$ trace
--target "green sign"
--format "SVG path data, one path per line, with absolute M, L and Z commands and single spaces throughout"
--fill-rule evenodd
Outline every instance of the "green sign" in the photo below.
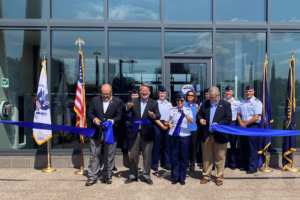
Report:
M 7 88 L 9 87 L 9 79 L 7 78 L 2 78 L 2 79 L 1 83 L 2 87 Z

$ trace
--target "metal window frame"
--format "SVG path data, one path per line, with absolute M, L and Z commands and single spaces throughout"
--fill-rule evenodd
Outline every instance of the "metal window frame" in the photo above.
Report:
M 84 30 L 104 31 L 104 37 L 105 41 L 104 45 L 105 51 L 105 82 L 108 83 L 109 55 L 109 46 L 108 42 L 109 36 L 109 31 L 161 31 L 161 57 L 162 77 L 166 75 L 165 68 L 165 59 L 179 58 L 184 59 L 189 58 L 193 59 L 206 58 L 210 58 L 212 63 L 211 72 L 212 85 L 216 85 L 215 80 L 216 71 L 215 67 L 216 51 L 216 33 L 221 32 L 265 32 L 267 37 L 266 46 L 269 64 L 270 62 L 270 39 L 271 33 L 279 33 L 283 32 L 300 33 L 300 23 L 294 22 L 271 22 L 271 0 L 266 0 L 266 21 L 254 22 L 232 22 L 216 21 L 216 0 L 212 0 L 212 21 L 164 21 L 165 11 L 165 0 L 161 0 L 160 4 L 161 10 L 161 20 L 123 20 L 108 20 L 108 0 L 104 0 L 104 19 L 100 20 L 86 20 L 64 19 L 51 19 L 51 0 L 47 0 L 47 19 L 0 19 L 0 30 L 6 29 L 11 30 L 47 30 L 47 66 L 48 80 L 49 88 L 51 85 L 51 57 L 51 34 L 52 30 Z M 185 31 L 196 32 L 208 31 L 212 32 L 212 54 L 200 54 L 178 55 L 168 54 L 164 53 L 165 33 L 170 31 L 177 31 L 181 32 Z M 17 150 L 0 150 L 0 155 L 25 155 L 46 154 L 46 150 L 34 149 L 19 149 Z M 77 152 L 77 149 L 52 149 L 52 145 L 50 149 L 51 154 L 64 155 L 69 155 Z M 89 154 L 89 150 L 84 148 L 84 154 Z M 163 84 L 166 84 L 166 80 L 163 79 Z

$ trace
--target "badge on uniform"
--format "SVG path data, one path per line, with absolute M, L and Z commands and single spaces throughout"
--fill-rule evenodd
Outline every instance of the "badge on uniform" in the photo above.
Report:
M 238 105 L 236 103 L 232 103 L 233 107 L 234 106 Z
M 173 113 L 173 116 L 177 116 L 177 114 L 175 113 Z
M 253 103 L 250 103 L 251 106 L 253 106 Z

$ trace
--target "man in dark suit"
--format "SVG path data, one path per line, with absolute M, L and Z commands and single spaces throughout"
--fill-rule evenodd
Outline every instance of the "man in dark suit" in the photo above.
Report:
M 96 129 L 94 136 L 90 141 L 91 149 L 91 153 L 90 162 L 88 168 L 88 181 L 86 182 L 86 186 L 90 186 L 97 182 L 98 174 L 100 167 L 100 160 L 101 148 L 103 144 L 104 146 L 104 159 L 103 178 L 102 182 L 107 184 L 111 184 L 112 170 L 114 166 L 114 156 L 117 143 L 118 129 L 118 124 L 121 119 L 122 115 L 122 101 L 117 98 L 112 96 L 112 87 L 108 84 L 104 84 L 101 88 L 101 96 L 94 97 L 91 102 L 90 106 L 87 112 L 87 118 L 93 123 L 92 128 Z M 104 144 L 104 132 L 104 127 L 99 126 L 104 122 L 110 120 L 113 125 L 114 143 L 115 144 L 111 145 Z
M 203 102 L 197 115 L 197 119 L 200 123 L 203 128 L 202 140 L 203 162 L 203 179 L 201 180 L 201 184 L 204 184 L 210 181 L 213 163 L 213 158 L 215 155 L 216 175 L 216 185 L 221 186 L 223 183 L 223 176 L 225 165 L 225 161 L 227 149 L 227 143 L 229 138 L 228 134 L 215 131 L 212 132 L 211 125 L 218 124 L 228 125 L 232 119 L 231 105 L 226 101 L 220 98 L 220 90 L 214 86 L 209 89 L 209 95 L 210 99 Z
M 132 103 L 130 101 L 125 108 L 125 112 L 132 112 L 131 124 L 128 127 L 128 136 L 130 139 L 131 159 L 130 163 L 129 178 L 125 182 L 125 184 L 131 183 L 137 181 L 138 175 L 138 156 L 141 148 L 143 157 L 143 175 L 144 179 L 143 181 L 150 185 L 154 184 L 150 178 L 151 163 L 153 144 L 154 137 L 155 137 L 153 125 L 155 124 L 154 120 L 159 120 L 161 116 L 159 112 L 158 103 L 154 100 L 149 98 L 150 92 L 150 87 L 146 84 L 142 84 L 140 87 L 140 98 L 134 99 Z M 151 124 L 139 124 L 135 134 L 132 124 L 134 121 L 143 120 L 144 119 L 150 119 Z

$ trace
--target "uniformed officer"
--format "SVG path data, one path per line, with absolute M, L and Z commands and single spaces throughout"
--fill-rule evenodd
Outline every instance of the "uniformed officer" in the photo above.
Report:
M 225 89 L 225 95 L 224 100 L 228 101 L 231 105 L 232 117 L 232 122 L 228 125 L 235 126 L 237 125 L 237 108 L 239 107 L 240 103 L 241 102 L 237 99 L 233 98 L 234 90 L 233 92 L 233 87 L 230 85 L 228 85 Z M 230 168 L 233 170 L 235 170 L 237 165 L 236 164 L 236 146 L 237 136 L 232 134 L 229 134 L 229 140 L 231 149 L 229 150 L 227 150 L 227 154 L 225 164 L 225 166 Z
M 247 98 L 243 100 L 238 108 L 238 121 L 241 127 L 259 128 L 259 124 L 261 120 L 262 109 L 262 105 L 261 101 L 254 96 L 255 91 L 251 84 L 246 87 L 246 96 Z M 258 162 L 258 156 L 260 137 L 254 136 L 241 136 L 241 143 L 243 154 L 243 166 L 240 170 L 246 170 L 248 174 L 252 174 L 257 172 Z
M 152 155 L 152 170 L 157 171 L 158 171 L 159 162 L 160 154 L 160 148 L 162 143 L 163 154 L 162 152 L 163 158 L 163 163 L 161 163 L 161 166 L 168 170 L 170 170 L 171 163 L 170 162 L 170 155 L 169 140 L 169 136 L 167 133 L 168 128 L 164 125 L 164 120 L 169 113 L 170 109 L 172 106 L 172 104 L 166 100 L 166 88 L 162 85 L 159 89 L 159 99 L 157 100 L 159 109 L 161 116 L 160 120 L 155 120 L 156 124 L 154 126 L 154 132 L 155 134 L 154 143 Z
M 190 138 L 191 133 L 190 132 L 188 122 L 193 124 L 193 115 L 191 109 L 184 107 L 185 97 L 184 93 L 179 92 L 176 97 L 177 106 L 172 108 L 168 114 L 165 119 L 165 125 L 169 127 L 170 143 L 171 170 L 172 184 L 176 184 L 179 181 L 181 185 L 185 185 L 186 172 L 187 168 L 187 160 L 189 148 Z M 174 134 L 179 134 L 176 136 L 172 134 Z M 180 118 L 182 114 L 183 118 Z

